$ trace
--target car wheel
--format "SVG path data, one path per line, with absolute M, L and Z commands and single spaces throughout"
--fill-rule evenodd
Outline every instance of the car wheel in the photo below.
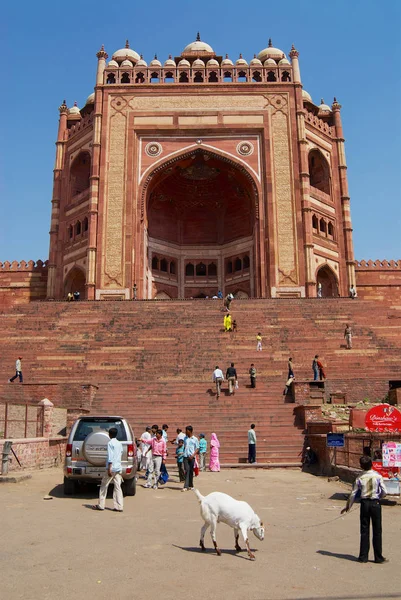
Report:
M 75 491 L 75 482 L 72 480 L 66 477 L 64 477 L 64 495 L 73 495 Z
M 136 492 L 136 478 L 135 476 L 129 480 L 125 480 L 123 486 L 123 492 L 124 496 L 135 496 Z

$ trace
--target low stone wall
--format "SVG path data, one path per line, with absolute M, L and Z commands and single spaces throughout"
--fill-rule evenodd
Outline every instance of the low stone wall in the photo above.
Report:
M 36 262 L 32 261 L 27 262 L 23 261 L 19 262 L 17 261 L 0 263 L 0 310 L 4 310 L 19 304 L 24 304 L 36 300 L 42 300 L 46 299 L 48 270 L 47 261 L 44 263 L 40 260 Z
M 401 293 L 401 260 L 363 261 L 357 261 L 355 269 L 356 283 L 358 298 L 369 300 L 391 300 L 400 301 Z
M 13 439 L 12 447 L 21 464 L 21 468 L 11 452 L 9 456 L 9 472 L 19 471 L 29 469 L 41 469 L 53 467 L 63 464 L 67 440 L 66 436 L 56 438 L 35 438 Z M 3 451 L 4 441 L 0 441 L 0 454 Z

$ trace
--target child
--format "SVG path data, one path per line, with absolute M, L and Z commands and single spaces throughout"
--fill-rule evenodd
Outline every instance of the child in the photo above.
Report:
M 206 457 L 207 447 L 207 442 L 205 438 L 205 436 L 202 432 L 199 437 L 199 446 L 200 466 L 200 470 L 202 471 L 206 471 L 205 461 Z
M 184 462 L 184 442 L 183 438 L 178 440 L 178 445 L 175 452 L 176 456 L 178 470 L 180 481 L 181 482 L 185 481 Z
M 250 367 L 249 372 L 250 378 L 251 388 L 255 388 L 256 386 L 256 369 L 254 365 L 254 363 L 252 363 Z
M 262 337 L 260 331 L 256 337 L 257 341 L 257 351 L 262 351 Z

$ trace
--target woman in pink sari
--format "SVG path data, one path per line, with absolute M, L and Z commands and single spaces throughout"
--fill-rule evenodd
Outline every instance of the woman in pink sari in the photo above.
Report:
M 209 467 L 210 471 L 218 472 L 220 470 L 219 453 L 220 443 L 215 433 L 212 433 L 211 437 L 210 446 L 210 458 Z

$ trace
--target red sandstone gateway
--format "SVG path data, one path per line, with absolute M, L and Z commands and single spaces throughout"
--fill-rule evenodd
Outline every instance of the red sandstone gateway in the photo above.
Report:
M 401 432 L 401 414 L 398 409 L 393 406 L 387 404 L 383 404 L 371 408 L 367 413 L 365 419 L 365 426 L 368 431 L 381 432 Z

